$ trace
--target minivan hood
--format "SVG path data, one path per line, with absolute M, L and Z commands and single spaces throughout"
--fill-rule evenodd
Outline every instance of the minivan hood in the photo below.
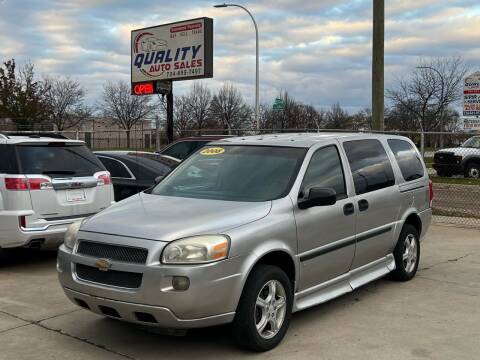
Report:
M 271 201 L 263 202 L 239 202 L 172 197 L 140 193 L 111 206 L 105 210 L 93 216 L 82 224 L 81 231 L 87 231 L 163 241 L 170 241 L 189 236 L 205 234 L 215 234 L 265 217 L 271 209 Z

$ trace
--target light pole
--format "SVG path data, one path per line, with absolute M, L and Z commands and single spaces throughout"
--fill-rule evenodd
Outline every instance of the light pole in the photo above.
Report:
M 250 11 L 245 7 L 241 5 L 235 4 L 227 4 L 225 3 L 223 4 L 214 5 L 215 8 L 233 7 L 237 7 L 242 9 L 248 13 L 252 20 L 255 28 L 256 38 L 256 78 L 255 99 L 255 122 L 258 129 L 259 113 L 259 38 L 258 27 L 254 17 Z
M 418 66 L 415 68 L 420 69 L 425 69 L 430 70 L 436 72 L 440 79 L 441 83 L 441 95 L 440 99 L 441 103 L 440 108 L 440 119 L 441 127 L 442 127 L 441 131 L 443 131 L 443 100 L 445 88 L 444 78 L 441 72 L 434 68 L 430 66 Z M 424 136 L 423 124 L 421 124 L 422 135 L 422 139 L 424 139 Z M 441 133 L 440 137 L 441 143 L 440 145 L 443 146 L 443 136 Z M 422 155 L 423 157 L 424 147 L 424 140 L 422 142 Z
M 385 9 L 384 0 L 373 0 L 373 13 L 372 62 L 372 117 L 374 130 L 379 131 L 384 131 L 384 51 L 384 37 Z

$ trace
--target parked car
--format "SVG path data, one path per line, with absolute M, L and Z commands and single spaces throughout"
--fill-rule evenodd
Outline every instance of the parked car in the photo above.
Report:
M 420 257 L 420 241 L 430 225 L 433 192 L 423 160 L 411 140 L 400 136 L 360 134 L 286 134 L 233 138 L 210 144 L 184 161 L 151 191 L 130 198 L 82 222 L 71 226 L 59 251 L 58 262 L 59 279 L 68 298 L 78 305 L 98 314 L 139 324 L 178 329 L 184 329 L 232 323 L 235 339 L 242 346 L 255 351 L 266 351 L 276 346 L 286 334 L 291 314 L 334 298 L 390 273 L 396 280 L 407 281 L 415 277 Z
M 0 134 L 0 248 L 27 247 L 58 247 L 62 242 L 68 225 L 105 209 L 114 201 L 110 175 L 102 164 L 88 149 L 82 141 L 70 140 L 60 135 L 50 134 L 5 134 Z
M 120 201 L 137 193 L 153 186 L 180 163 L 180 161 L 170 157 L 148 152 L 116 151 L 98 151 L 94 153 L 110 173 L 112 178 L 112 182 L 114 187 L 115 201 Z
M 437 172 L 438 176 L 445 177 L 450 177 L 454 175 L 464 175 L 465 177 L 480 178 L 480 136 L 473 136 L 466 141 L 461 145 L 457 147 L 442 149 L 434 153 L 433 167 Z
M 180 139 L 168 145 L 160 151 L 158 153 L 178 159 L 182 161 L 185 159 L 197 150 L 201 148 L 210 142 L 220 140 L 229 137 L 228 135 L 203 135 L 205 136 L 188 137 Z

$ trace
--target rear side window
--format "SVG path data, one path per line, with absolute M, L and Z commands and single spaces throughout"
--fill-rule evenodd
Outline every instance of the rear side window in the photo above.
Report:
M 392 167 L 389 159 L 383 146 L 379 140 L 372 139 L 366 140 L 358 140 L 345 142 L 343 145 L 346 152 L 353 176 L 356 194 L 362 194 L 388 187 L 395 184 L 395 179 Z
M 0 173 L 7 174 L 19 174 L 18 164 L 15 152 L 15 149 L 13 145 L 9 145 L 1 144 L 0 147 Z
M 313 187 L 330 188 L 334 189 L 337 194 L 337 199 L 346 198 L 346 188 L 342 165 L 338 151 L 335 146 L 327 146 L 316 151 L 311 159 L 302 184 L 302 191 L 304 194 Z
M 403 140 L 393 139 L 389 139 L 388 143 L 391 149 L 394 154 L 403 176 L 406 181 L 411 181 L 420 178 L 424 177 L 424 168 L 422 162 L 419 157 L 417 153 L 413 147 L 409 142 Z
M 181 141 L 173 145 L 164 151 L 163 150 L 162 154 L 174 157 L 178 159 L 183 160 L 186 158 L 197 149 L 205 144 L 205 142 L 193 141 Z
M 142 166 L 135 166 L 138 170 L 139 174 L 138 175 L 142 178 L 141 174 L 142 170 L 148 170 L 156 176 L 165 175 L 170 172 L 174 168 L 163 161 L 164 157 L 159 155 L 149 154 L 140 154 L 136 155 L 129 155 L 130 160 L 134 163 L 141 165 Z M 131 166 L 133 171 L 134 166 Z
M 112 177 L 117 178 L 130 178 L 132 177 L 124 165 L 120 162 L 114 159 L 98 156 L 99 160 L 103 163 L 106 168 L 110 173 Z
M 69 146 L 64 143 L 48 143 L 50 144 L 21 145 L 17 146 L 17 151 L 19 156 L 21 168 L 24 174 L 43 174 L 54 177 L 65 177 L 90 176 L 99 171 L 104 171 L 105 167 L 101 163 L 85 145 L 77 145 Z

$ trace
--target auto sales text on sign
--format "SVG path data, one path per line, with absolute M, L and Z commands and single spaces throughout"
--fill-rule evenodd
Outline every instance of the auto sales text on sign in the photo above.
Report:
M 140 82 L 159 80 L 183 80 L 209 77 L 213 77 L 213 20 L 208 18 L 201 18 L 176 23 L 135 30 L 131 33 L 131 76 L 132 84 Z

